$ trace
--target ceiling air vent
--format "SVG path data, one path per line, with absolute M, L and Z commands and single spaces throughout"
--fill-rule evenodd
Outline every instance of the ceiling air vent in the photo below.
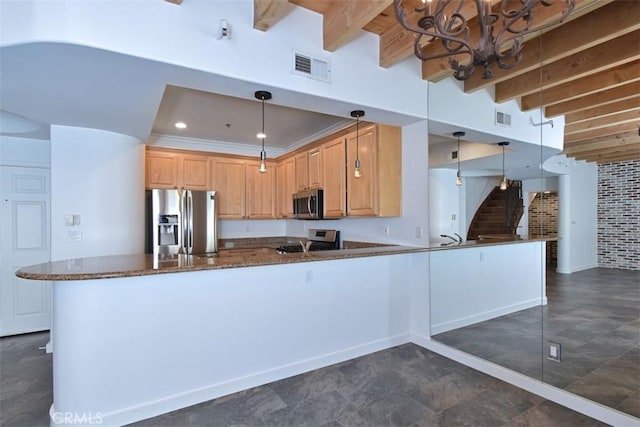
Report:
M 330 80 L 330 65 L 328 61 L 311 57 L 311 56 L 295 52 L 294 55 L 294 73 L 322 81 L 329 82 Z
M 511 126 L 511 115 L 504 112 L 503 112 L 496 110 L 495 118 L 495 122 L 497 125 L 509 127 Z

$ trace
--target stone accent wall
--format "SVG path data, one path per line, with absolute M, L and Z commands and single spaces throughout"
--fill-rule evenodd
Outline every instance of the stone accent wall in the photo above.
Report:
M 529 218 L 529 228 L 528 233 L 530 237 L 556 235 L 558 231 L 558 192 L 546 193 L 538 192 L 528 208 Z
M 598 262 L 600 267 L 634 270 L 640 270 L 640 160 L 598 164 L 598 228 L 597 232 L 598 240 Z

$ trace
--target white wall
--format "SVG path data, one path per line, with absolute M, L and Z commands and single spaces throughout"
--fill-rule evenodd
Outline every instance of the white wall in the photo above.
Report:
M 46 140 L 23 138 L 0 135 L 0 165 L 7 166 L 19 166 L 49 168 L 50 166 L 50 142 Z
M 518 141 L 555 148 L 561 150 L 563 145 L 564 137 L 564 121 L 562 117 L 554 118 L 554 126 L 534 126 L 531 121 L 537 123 L 548 120 L 543 117 L 540 109 L 522 112 L 516 101 L 509 101 L 498 104 L 493 101 L 495 95 L 488 89 L 482 89 L 469 94 L 464 92 L 463 83 L 448 78 L 437 83 L 429 83 L 429 119 L 432 123 L 432 132 L 439 134 L 440 129 L 453 125 L 470 130 L 466 136 L 474 141 L 495 143 L 501 138 L 512 141 Z M 495 113 L 496 109 L 511 115 L 511 126 L 507 127 L 495 124 Z
M 101 130 L 52 125 L 51 130 L 51 182 L 52 260 L 120 254 L 142 253 L 144 248 L 144 147 L 138 139 Z M 80 224 L 76 226 L 65 226 L 65 215 L 80 214 Z M 69 241 L 69 233 L 81 233 L 81 241 Z
M 586 269 L 597 267 L 597 167 L 595 163 L 590 163 L 569 159 L 569 166 L 570 174 L 559 176 L 558 195 L 558 262 L 557 271 L 561 273 L 570 273 Z
M 544 254 L 544 245 L 540 242 L 529 242 L 504 245 L 463 247 L 429 252 L 430 267 L 431 334 L 436 334 L 484 321 L 546 303 L 545 281 L 543 276 Z
M 464 191 L 463 186 L 459 187 L 456 184 L 456 171 L 444 169 L 430 169 L 429 174 L 429 233 L 431 242 L 440 242 L 451 241 L 448 239 L 440 237 L 440 234 L 447 234 L 455 237 L 454 233 L 462 234 L 460 224 L 460 201 L 461 193 Z

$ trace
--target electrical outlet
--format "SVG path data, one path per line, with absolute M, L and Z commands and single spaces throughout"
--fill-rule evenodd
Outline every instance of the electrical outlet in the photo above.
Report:
M 385 225 L 384 228 L 384 233 L 385 235 L 389 235 L 390 233 L 390 227 L 389 225 Z
M 417 226 L 415 230 L 415 235 L 417 239 L 421 239 L 422 237 L 423 232 L 422 230 L 422 226 Z
M 549 346 L 547 359 L 559 362 L 561 361 L 561 345 L 558 343 L 556 343 L 549 341 Z
M 305 283 L 312 283 L 313 277 L 312 270 L 306 270 L 305 273 Z

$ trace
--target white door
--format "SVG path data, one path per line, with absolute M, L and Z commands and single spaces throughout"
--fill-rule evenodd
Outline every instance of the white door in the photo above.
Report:
M 51 314 L 51 297 L 50 282 L 21 279 L 15 276 L 15 271 L 23 266 L 47 262 L 50 258 L 50 170 L 42 168 L 14 167 L 0 166 L 0 336 L 45 330 L 50 328 Z

